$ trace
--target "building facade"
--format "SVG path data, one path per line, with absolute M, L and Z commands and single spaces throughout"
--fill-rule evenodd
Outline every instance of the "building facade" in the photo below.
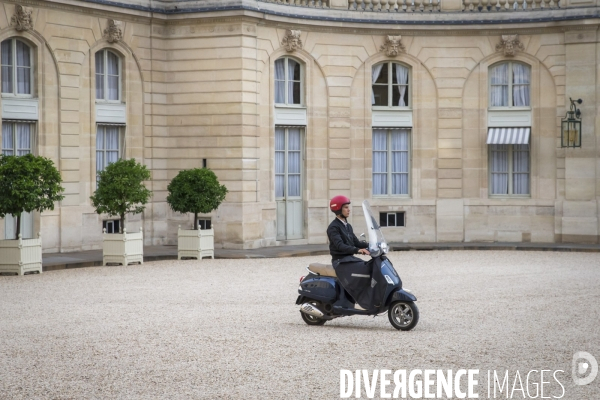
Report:
M 191 225 L 191 216 L 172 212 L 166 203 L 167 185 L 180 170 L 208 166 L 229 189 L 226 201 L 209 216 L 218 248 L 253 248 L 283 244 L 326 243 L 326 228 L 332 217 L 328 207 L 330 197 L 340 193 L 352 198 L 355 232 L 363 229 L 361 201 L 367 198 L 379 216 L 387 240 L 403 242 L 483 241 L 599 243 L 600 183 L 600 0 L 385 0 L 172 1 L 124 0 L 120 2 L 32 0 L 2 3 L 0 11 L 2 144 L 3 155 L 34 153 L 51 158 L 62 172 L 66 198 L 52 211 L 23 217 L 23 234 L 42 233 L 45 252 L 63 252 L 101 248 L 102 229 L 118 229 L 109 217 L 96 215 L 89 199 L 95 189 L 97 171 L 119 158 L 136 158 L 151 169 L 153 198 L 143 214 L 128 218 L 127 230 L 144 228 L 146 244 L 176 244 L 178 226 Z M 561 123 L 571 99 L 581 99 L 581 148 L 561 148 Z M 0 220 L 0 237 L 15 231 L 14 219 Z

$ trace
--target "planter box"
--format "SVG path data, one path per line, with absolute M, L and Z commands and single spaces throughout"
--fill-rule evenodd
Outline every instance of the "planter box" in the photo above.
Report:
M 178 258 L 180 261 L 182 257 L 196 258 L 200 260 L 204 257 L 211 257 L 214 259 L 214 229 L 198 230 L 183 230 L 179 226 L 178 235 Z
M 127 233 L 126 229 L 124 229 L 122 234 L 107 234 L 104 228 L 103 241 L 103 263 L 104 267 L 108 263 L 113 263 L 125 265 L 136 262 L 143 264 L 143 233 L 141 227 L 138 233 Z
M 41 236 L 39 233 L 37 239 L 22 239 L 20 234 L 18 240 L 4 240 L 0 241 L 0 273 L 14 273 L 18 275 L 23 275 L 27 273 L 35 272 L 42 273 L 42 245 Z

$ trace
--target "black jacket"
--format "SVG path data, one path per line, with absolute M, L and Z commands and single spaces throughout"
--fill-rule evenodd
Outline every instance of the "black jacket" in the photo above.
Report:
M 340 259 L 346 256 L 356 254 L 358 253 L 359 249 L 363 249 L 368 247 L 368 243 L 359 241 L 353 232 L 352 226 L 349 224 L 345 225 L 337 216 L 330 224 L 327 230 L 327 234 L 329 239 L 329 249 L 333 260 Z

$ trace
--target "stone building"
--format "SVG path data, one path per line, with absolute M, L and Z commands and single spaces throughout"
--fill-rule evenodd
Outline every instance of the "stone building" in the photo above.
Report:
M 35 153 L 53 159 L 64 177 L 65 199 L 52 211 L 23 218 L 23 233 L 42 232 L 45 252 L 64 252 L 101 247 L 103 224 L 112 230 L 112 222 L 94 213 L 89 198 L 95 189 L 97 171 L 120 157 L 137 159 L 151 168 L 153 199 L 144 214 L 128 219 L 128 230 L 144 227 L 146 244 L 175 244 L 177 225 L 191 224 L 190 216 L 172 213 L 165 202 L 168 182 L 182 169 L 209 166 L 230 191 L 224 204 L 205 219 L 211 219 L 217 247 L 252 248 L 281 244 L 326 243 L 325 229 L 331 219 L 327 201 L 336 193 L 352 197 L 355 230 L 362 230 L 360 201 L 367 198 L 380 217 L 388 241 L 422 242 L 465 241 L 598 242 L 600 181 L 600 39 L 600 0 L 280 0 L 276 1 L 224 0 L 119 0 L 29 0 L 21 2 L 3 2 L 0 10 L 2 145 L 3 154 Z M 561 123 L 572 99 L 581 99 L 581 148 L 561 148 Z M 0 237 L 15 228 L 13 218 L 0 222 Z

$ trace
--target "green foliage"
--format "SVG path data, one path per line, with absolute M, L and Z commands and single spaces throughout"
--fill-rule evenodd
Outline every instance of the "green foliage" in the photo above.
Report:
M 136 162 L 134 159 L 127 160 L 121 159 L 109 165 L 102 171 L 98 173 L 99 177 L 96 192 L 90 198 L 98 214 L 107 214 L 110 216 L 119 216 L 121 221 L 120 227 L 124 227 L 124 219 L 126 214 L 130 213 L 137 214 L 143 212 L 150 198 L 152 192 L 145 187 L 143 183 L 145 181 L 150 180 L 150 173 L 146 166 Z
M 17 237 L 19 232 L 21 212 L 53 210 L 55 202 L 62 200 L 64 188 L 60 185 L 62 181 L 61 176 L 51 160 L 44 157 L 29 154 L 22 156 L 0 156 L 0 218 L 4 218 L 7 214 L 11 214 L 17 218 Z
M 195 216 L 194 229 L 197 229 L 197 213 L 208 213 L 217 208 L 225 198 L 228 191 L 224 185 L 220 185 L 218 180 L 214 172 L 206 168 L 201 169 L 181 170 L 178 174 L 170 183 L 167 188 L 168 192 L 167 201 L 172 210 L 182 213 L 194 213 Z

